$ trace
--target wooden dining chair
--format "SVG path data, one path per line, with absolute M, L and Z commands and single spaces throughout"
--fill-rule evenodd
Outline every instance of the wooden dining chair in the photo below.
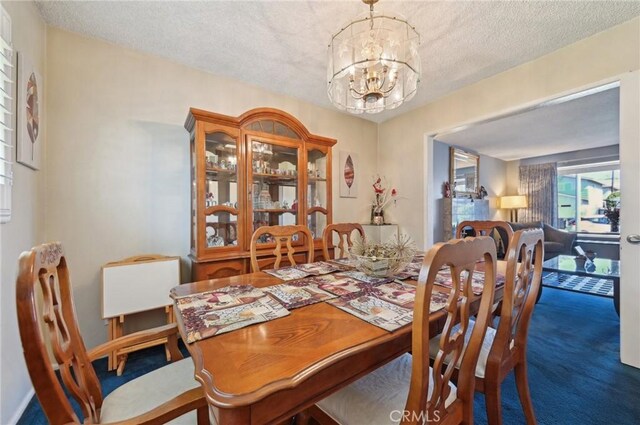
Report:
M 204 425 L 209 423 L 208 408 L 202 387 L 194 378 L 194 366 L 191 359 L 184 359 L 177 346 L 177 326 L 173 324 L 131 334 L 112 340 L 87 352 L 78 328 L 68 267 L 62 246 L 58 242 L 38 246 L 22 254 L 19 260 L 19 272 L 16 289 L 16 296 L 19 330 L 28 371 L 36 394 L 49 423 L 53 425 L 71 424 L 94 424 L 110 422 L 149 424 L 163 423 L 173 420 L 177 423 Z M 154 340 L 163 337 L 167 337 L 172 359 L 179 360 L 124 384 L 103 398 L 100 383 L 91 362 L 113 351 Z M 76 414 L 64 390 L 73 397 L 80 407 L 83 417 L 82 421 Z M 48 337 L 54 360 L 50 359 L 47 349 L 46 337 Z M 54 371 L 53 360 L 59 370 L 60 380 Z
M 520 230 L 514 233 L 507 255 L 507 264 L 503 299 L 500 314 L 500 319 L 497 329 L 488 328 L 482 347 L 476 371 L 476 390 L 485 394 L 488 423 L 492 425 L 502 424 L 501 403 L 501 384 L 509 373 L 514 370 L 517 389 L 527 424 L 532 425 L 536 423 L 528 382 L 526 349 L 529 325 L 536 302 L 536 298 L 540 289 L 544 252 L 543 233 L 541 229 Z M 431 341 L 431 358 L 436 359 L 437 338 Z
M 474 372 L 489 319 L 495 288 L 496 258 L 494 241 L 487 237 L 479 237 L 436 244 L 427 254 L 419 276 L 414 307 L 412 338 L 412 354 L 405 354 L 329 396 L 298 416 L 302 425 L 306 424 L 312 418 L 321 424 L 378 424 L 385 423 L 419 424 L 428 423 L 451 424 L 473 424 Z M 446 319 L 443 332 L 439 337 L 439 349 L 434 368 L 429 367 L 429 331 L 430 315 L 439 313 L 430 313 L 430 301 L 436 277 L 443 266 L 450 268 L 453 284 L 444 312 Z M 472 291 L 472 278 L 476 270 L 478 260 L 484 260 L 485 285 L 477 312 L 476 326 L 470 327 L 470 321 L 472 300 L 475 296 Z M 459 378 L 456 386 L 451 381 L 454 366 L 443 366 L 446 358 L 461 359 Z M 463 344 L 465 340 L 470 341 L 463 352 Z
M 485 221 L 477 220 L 471 221 L 464 221 L 458 224 L 456 228 L 456 238 L 461 238 L 463 232 L 467 229 L 471 228 L 474 232 L 474 236 L 491 236 L 495 230 L 504 250 L 502 253 L 506 251 L 510 240 L 514 232 L 509 223 L 505 221 L 493 220 L 487 220 Z M 499 251 L 498 255 L 502 255 Z
M 338 223 L 334 224 L 330 224 L 324 229 L 322 238 L 323 244 L 323 256 L 326 261 L 330 259 L 329 249 L 334 248 L 338 248 L 340 256 L 336 255 L 336 250 L 334 249 L 334 258 L 337 259 L 346 257 L 353 244 L 351 237 L 354 231 L 357 231 L 361 239 L 365 240 L 365 235 L 363 227 L 357 223 Z M 334 233 L 337 233 L 339 242 L 336 247 L 333 243 Z
M 263 226 L 258 228 L 254 233 L 252 237 L 250 246 L 251 264 L 252 273 L 260 271 L 260 267 L 258 261 L 258 239 L 264 235 L 269 235 L 273 237 L 275 246 L 272 252 L 276 259 L 273 268 L 277 269 L 281 266 L 282 260 L 283 244 L 286 252 L 288 263 L 292 265 L 297 265 L 294 256 L 296 251 L 293 245 L 293 236 L 297 234 L 302 236 L 305 240 L 303 246 L 306 253 L 306 262 L 309 263 L 313 262 L 314 256 L 314 244 L 313 237 L 310 231 L 306 226 L 300 225 L 287 225 L 281 226 L 278 225 L 274 226 Z

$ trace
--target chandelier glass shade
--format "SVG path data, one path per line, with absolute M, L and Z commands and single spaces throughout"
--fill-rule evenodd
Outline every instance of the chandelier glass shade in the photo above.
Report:
M 418 49 L 420 42 L 420 35 L 404 18 L 384 13 L 375 13 L 372 7 L 370 12 L 356 18 L 333 36 L 328 48 L 328 95 L 333 104 L 338 108 L 355 114 L 368 113 L 377 113 L 387 109 L 392 109 L 411 99 L 416 93 L 421 74 Z

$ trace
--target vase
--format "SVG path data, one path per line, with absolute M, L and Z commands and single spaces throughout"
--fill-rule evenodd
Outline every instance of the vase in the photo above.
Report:
M 612 233 L 616 233 L 619 232 L 619 223 L 615 223 L 611 222 L 610 225 L 610 230 Z
M 372 207 L 371 214 L 371 224 L 378 225 L 383 225 L 384 223 L 384 210 L 376 211 L 376 209 Z

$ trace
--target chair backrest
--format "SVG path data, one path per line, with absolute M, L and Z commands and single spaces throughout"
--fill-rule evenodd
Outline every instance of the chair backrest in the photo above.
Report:
M 85 345 L 78 329 L 68 269 L 62 246 L 57 242 L 38 246 L 20 256 L 16 295 L 19 328 L 26 364 L 37 396 L 50 424 L 82 423 L 75 413 L 63 389 L 63 385 L 79 404 L 85 419 L 83 423 L 99 423 L 100 413 L 103 399 L 99 381 L 87 354 Z M 47 352 L 43 328 L 47 329 L 47 334 L 62 380 L 62 384 L 57 377 Z M 41 311 L 38 307 L 37 293 L 42 292 Z
M 322 238 L 323 242 L 323 254 L 325 261 L 330 259 L 329 249 L 334 248 L 333 241 L 334 232 L 338 234 L 339 241 L 336 248 L 340 251 L 338 256 L 336 251 L 334 249 L 334 259 L 346 257 L 348 250 L 352 247 L 353 243 L 351 238 L 353 231 L 358 231 L 360 238 L 365 239 L 364 229 L 359 223 L 337 223 L 335 224 L 330 224 L 324 229 Z
M 446 416 L 453 413 L 445 409 L 445 404 L 450 392 L 449 383 L 454 372 L 455 366 L 462 356 L 458 377 L 456 398 L 461 404 L 463 423 L 473 423 L 473 397 L 475 385 L 475 371 L 480 351 L 489 321 L 495 292 L 496 256 L 495 244 L 490 237 L 477 237 L 475 238 L 457 239 L 434 245 L 426 256 L 419 276 L 414 308 L 412 351 L 413 362 L 410 388 L 405 410 L 411 414 L 405 416 L 407 423 L 423 423 L 418 420 L 424 418 L 444 420 Z M 453 283 L 444 312 L 446 316 L 446 321 L 441 334 L 438 353 L 435 358 L 432 377 L 429 366 L 429 328 L 430 302 L 436 277 L 443 267 L 449 270 Z M 476 297 L 471 289 L 474 276 L 481 278 L 480 271 L 476 269 L 478 260 L 483 260 L 484 278 L 485 284 L 477 314 L 475 326 L 469 327 L 469 318 L 475 312 L 471 310 L 472 300 Z M 464 349 L 466 332 L 471 332 L 468 344 Z M 433 378 L 433 391 L 429 398 L 429 382 Z
M 498 231 L 503 230 L 509 239 L 514 235 L 514 231 L 507 221 L 486 221 L 476 220 L 474 221 L 464 221 L 458 224 L 456 231 L 456 238 L 460 238 L 464 229 L 467 228 L 471 228 L 475 231 L 475 236 L 490 236 L 494 229 Z
M 285 246 L 288 262 L 292 265 L 296 264 L 294 257 L 295 249 L 293 246 L 293 235 L 300 234 L 305 240 L 303 243 L 306 250 L 307 257 L 306 262 L 309 263 L 313 262 L 314 254 L 314 248 L 313 237 L 310 231 L 306 226 L 300 225 L 287 225 L 283 226 L 262 226 L 255 231 L 252 237 L 250 246 L 251 264 L 252 271 L 256 272 L 260 271 L 257 256 L 257 249 L 258 239 L 262 236 L 268 234 L 273 237 L 275 244 L 273 252 L 276 258 L 273 268 L 279 269 L 282 259 L 283 241 Z
M 503 298 L 500 313 L 500 322 L 496 331 L 496 335 L 487 362 L 486 376 L 497 372 L 496 368 L 500 368 L 502 360 L 518 350 L 525 351 L 529 324 L 540 288 L 544 253 L 544 237 L 542 229 L 518 230 L 511 239 L 510 247 L 507 253 L 507 265 Z

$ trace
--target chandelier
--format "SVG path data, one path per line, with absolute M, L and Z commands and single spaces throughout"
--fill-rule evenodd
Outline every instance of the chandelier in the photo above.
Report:
M 418 52 L 420 37 L 416 30 L 404 18 L 383 13 L 374 13 L 373 6 L 379 0 L 361 0 L 370 7 L 369 13 L 357 17 L 333 36 L 328 47 L 328 95 L 333 104 L 338 108 L 355 114 L 380 112 L 386 109 L 394 109 L 415 95 L 420 78 L 420 60 Z

